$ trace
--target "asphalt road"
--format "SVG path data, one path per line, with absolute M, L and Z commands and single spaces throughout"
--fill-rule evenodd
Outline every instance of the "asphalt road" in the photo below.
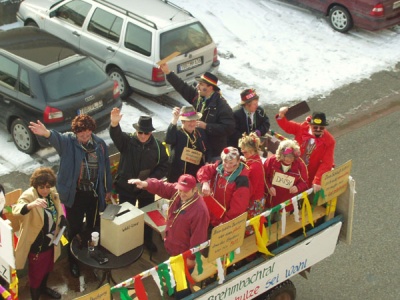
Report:
M 308 281 L 297 275 L 293 280 L 296 286 L 299 300 L 378 299 L 394 300 L 400 297 L 398 252 L 400 248 L 400 220 L 398 216 L 400 187 L 399 170 L 400 163 L 398 158 L 400 118 L 400 96 L 395 105 L 390 109 L 390 113 L 368 124 L 344 134 L 337 138 L 336 154 L 336 163 L 339 165 L 351 159 L 352 163 L 352 175 L 356 181 L 356 196 L 352 245 L 339 244 L 336 251 L 332 256 L 313 267 Z
M 308 100 L 311 109 L 325 111 L 331 124 L 329 130 L 333 132 L 337 140 L 335 159 L 337 166 L 351 159 L 353 163 L 352 174 L 356 181 L 356 199 L 353 229 L 353 240 L 350 246 L 339 244 L 335 253 L 329 258 L 314 266 L 308 280 L 296 275 L 293 280 L 296 286 L 299 300 L 360 299 L 400 299 L 398 251 L 400 247 L 400 220 L 398 216 L 399 206 L 400 182 L 398 172 L 400 164 L 398 158 L 400 118 L 400 63 L 393 71 L 377 73 L 367 80 L 355 83 L 335 91 L 322 99 L 318 97 Z M 18 188 L 27 188 L 29 176 L 18 171 L 0 177 L 7 190 Z M 271 120 L 279 107 L 266 106 Z M 136 274 L 121 274 L 121 278 L 127 278 Z M 276 123 L 272 122 L 272 128 L 277 129 Z M 64 299 L 72 299 L 65 295 Z

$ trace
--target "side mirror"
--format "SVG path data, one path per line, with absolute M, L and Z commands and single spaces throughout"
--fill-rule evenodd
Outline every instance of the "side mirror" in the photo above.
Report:
M 57 10 L 54 10 L 49 13 L 49 17 L 52 18 L 56 16 L 57 16 Z

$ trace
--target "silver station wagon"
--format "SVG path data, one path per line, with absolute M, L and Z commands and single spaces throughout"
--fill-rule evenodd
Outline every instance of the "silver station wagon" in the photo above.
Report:
M 126 99 L 129 95 L 132 88 L 143 93 L 156 96 L 164 94 L 173 90 L 166 80 L 164 75 L 158 67 L 157 63 L 172 54 L 176 55 L 169 63 L 170 68 L 184 80 L 189 83 L 194 82 L 195 77 L 207 71 L 216 74 L 219 64 L 216 46 L 211 37 L 200 21 L 183 9 L 167 1 L 157 0 L 114 0 L 110 1 L 98 0 L 63 0 L 59 1 L 43 0 L 24 0 L 21 4 L 16 18 L 25 25 L 36 26 L 49 32 L 76 46 L 84 53 L 93 57 L 112 79 L 116 80 L 119 85 L 121 98 Z

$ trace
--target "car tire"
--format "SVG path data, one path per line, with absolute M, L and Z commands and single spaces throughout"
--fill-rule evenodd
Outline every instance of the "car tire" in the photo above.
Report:
M 349 31 L 353 26 L 353 21 L 351 16 L 347 9 L 343 6 L 335 5 L 330 9 L 329 14 L 330 25 L 331 25 L 333 29 L 342 33 L 345 33 Z
M 28 21 L 25 25 L 26 26 L 30 26 L 39 28 L 38 24 L 36 22 L 32 21 Z
M 121 69 L 115 67 L 113 68 L 112 68 L 107 72 L 110 78 L 113 80 L 118 82 L 118 84 L 120 92 L 120 97 L 121 99 L 125 99 L 128 98 L 131 93 L 131 89 Z
M 32 132 L 24 121 L 18 118 L 12 122 L 11 128 L 11 132 L 12 138 L 17 148 L 21 151 L 28 154 L 32 154 L 35 153 L 39 146 L 38 142 L 35 135 Z
M 256 300 L 295 300 L 296 298 L 296 289 L 294 285 L 291 280 L 287 280 L 276 286 L 270 290 L 259 296 L 254 299 Z

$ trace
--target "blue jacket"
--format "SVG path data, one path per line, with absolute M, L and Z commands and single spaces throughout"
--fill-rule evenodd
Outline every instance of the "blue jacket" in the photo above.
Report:
M 51 134 L 48 139 L 50 143 L 56 150 L 60 157 L 60 165 L 57 177 L 57 190 L 60 196 L 61 202 L 71 208 L 74 203 L 78 179 L 82 162 L 85 156 L 85 152 L 80 145 L 76 138 L 75 134 L 69 132 L 62 134 L 54 130 L 50 130 Z M 99 207 L 100 211 L 103 211 L 105 207 L 105 198 L 106 192 L 110 192 L 112 187 L 112 181 L 108 150 L 107 146 L 103 140 L 92 133 L 92 138 L 95 144 L 96 154 L 98 158 L 98 164 L 99 168 L 98 173 L 97 189 L 96 191 L 99 196 Z

